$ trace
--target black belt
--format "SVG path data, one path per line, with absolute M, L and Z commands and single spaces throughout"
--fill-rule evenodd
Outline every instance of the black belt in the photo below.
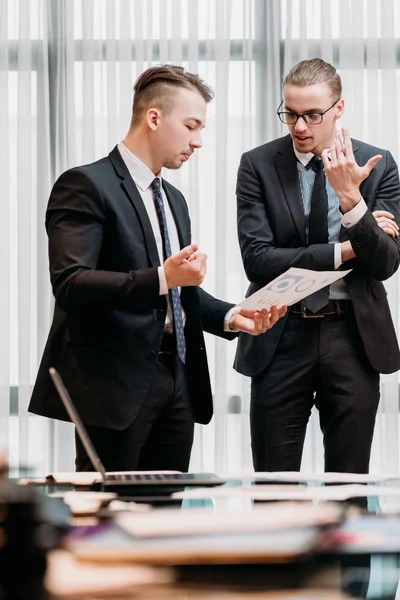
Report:
M 177 352 L 176 339 L 175 335 L 172 333 L 168 333 L 164 332 L 164 334 L 161 343 L 159 354 L 172 354 Z
M 290 312 L 292 313 L 301 315 L 302 318 L 322 318 L 325 316 L 333 316 L 331 315 L 339 316 L 348 313 L 352 310 L 352 302 L 348 300 L 329 300 L 328 304 L 323 307 L 314 313 L 309 310 L 302 302 L 298 302 L 291 307 Z

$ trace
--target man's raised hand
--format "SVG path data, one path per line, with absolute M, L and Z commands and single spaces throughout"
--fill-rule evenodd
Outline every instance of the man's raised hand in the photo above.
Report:
M 354 157 L 351 139 L 348 130 L 343 127 L 343 146 L 341 142 L 339 134 L 337 133 L 333 145 L 323 151 L 321 157 L 323 161 L 325 172 L 331 186 L 335 191 L 339 199 L 341 209 L 344 214 L 352 209 L 360 200 L 360 195 L 359 186 L 369 175 L 372 170 L 382 157 L 382 155 L 376 155 L 370 158 L 366 164 L 362 166 L 358 165 Z
M 164 269 L 168 288 L 180 286 L 198 286 L 203 282 L 206 272 L 206 265 L 207 255 L 203 253 L 198 252 L 198 246 L 194 243 L 180 250 L 180 252 L 169 257 L 164 264 Z

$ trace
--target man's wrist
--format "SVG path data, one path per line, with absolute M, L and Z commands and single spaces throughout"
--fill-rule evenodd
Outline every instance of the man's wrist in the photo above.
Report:
M 342 258 L 342 262 L 345 262 L 352 259 L 356 256 L 355 254 L 352 246 L 350 240 L 347 240 L 341 244 Z
M 339 268 L 343 261 L 342 256 L 342 243 L 338 242 L 334 244 L 334 269 L 336 270 Z
M 159 268 L 158 266 L 159 286 L 159 294 L 162 295 L 167 295 L 168 293 L 168 287 L 165 273 L 164 266 L 160 266 Z
M 350 211 L 361 201 L 362 197 L 358 188 L 342 194 L 337 194 L 338 196 L 340 207 L 340 211 L 344 214 Z
M 364 199 L 360 196 L 360 200 L 357 205 L 347 212 L 346 214 L 342 214 L 341 219 L 342 226 L 346 229 L 350 229 L 356 225 L 362 218 L 368 209 Z
M 231 321 L 232 317 L 239 312 L 240 312 L 240 307 L 238 306 L 233 306 L 228 312 L 225 316 L 224 323 L 224 332 L 237 332 L 241 331 L 233 326 L 232 327 Z

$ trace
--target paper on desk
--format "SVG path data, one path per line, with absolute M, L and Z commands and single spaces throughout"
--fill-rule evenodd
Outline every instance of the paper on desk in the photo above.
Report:
M 131 592 L 137 587 L 141 588 L 146 585 L 164 585 L 172 583 L 176 578 L 174 571 L 166 568 L 130 565 L 123 564 L 117 565 L 98 565 L 76 561 L 72 555 L 64 550 L 56 550 L 49 553 L 45 580 L 46 588 L 50 593 L 58 598 L 88 598 L 98 594 L 111 598 Z
M 57 492 L 48 495 L 51 497 L 55 497 L 62 498 L 64 502 L 68 505 L 73 515 L 81 515 L 96 514 L 102 506 L 106 505 L 118 496 L 116 493 L 108 492 L 73 491 L 72 491 L 66 492 Z
M 295 501 L 299 500 L 318 501 L 343 501 L 355 497 L 380 496 L 400 496 L 400 487 L 371 486 L 359 484 L 350 484 L 348 485 L 334 485 L 317 487 L 277 485 L 263 485 L 228 487 L 227 485 L 217 489 L 204 488 L 188 489 L 186 491 L 173 493 L 172 497 L 178 499 L 197 499 L 238 497 L 255 499 L 260 500 L 290 500 Z
M 83 485 L 90 485 L 97 481 L 101 481 L 103 478 L 100 472 L 91 472 L 59 472 L 51 473 L 45 477 L 47 481 L 60 484 Z M 180 471 L 154 470 L 152 471 L 113 471 L 107 472 L 107 475 L 124 474 L 162 474 L 176 474 Z
M 341 522 L 344 514 L 339 506 L 327 503 L 323 505 L 295 504 L 290 502 L 278 503 L 256 506 L 249 512 L 240 512 L 224 509 L 216 511 L 209 508 L 203 508 L 184 510 L 171 508 L 155 510 L 147 514 L 122 513 L 116 515 L 115 520 L 118 526 L 136 537 L 151 538 L 169 536 L 181 536 L 213 534 L 232 532 L 268 531 L 298 527 L 317 526 Z M 209 497 L 214 493 L 209 491 Z
M 258 310 L 264 307 L 268 309 L 273 305 L 280 307 L 284 305 L 290 306 L 322 288 L 334 282 L 347 275 L 352 270 L 340 271 L 317 271 L 292 267 L 247 298 L 238 305 L 244 307 Z
M 388 475 L 376 474 L 364 474 L 344 473 L 330 472 L 312 473 L 292 471 L 283 472 L 279 471 L 277 472 L 270 472 L 234 473 L 219 474 L 222 478 L 227 480 L 256 481 L 298 482 L 337 483 L 375 483 L 397 479 L 400 479 L 400 473 Z
M 49 482 L 52 482 L 60 484 L 83 485 L 89 485 L 98 480 L 102 477 L 100 472 L 57 472 L 51 473 L 46 476 L 46 480 Z

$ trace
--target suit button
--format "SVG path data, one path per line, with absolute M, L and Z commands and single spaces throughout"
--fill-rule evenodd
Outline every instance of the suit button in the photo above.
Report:
M 149 357 L 150 360 L 155 360 L 156 356 L 157 358 L 157 353 L 155 351 L 151 351 Z
M 166 309 L 159 309 L 157 312 L 157 318 L 162 319 L 160 318 L 165 318 L 166 311 L 164 310 Z

